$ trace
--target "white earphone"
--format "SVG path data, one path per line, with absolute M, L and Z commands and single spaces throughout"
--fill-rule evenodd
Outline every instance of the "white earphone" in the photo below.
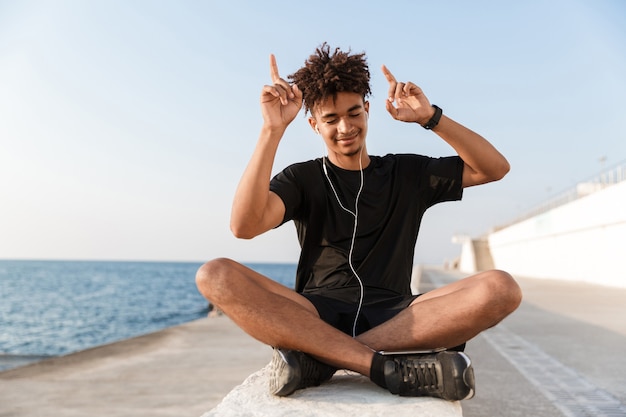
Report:
M 357 325 L 363 304 L 364 294 L 364 285 L 353 264 L 353 256 L 358 224 L 359 206 L 359 202 L 364 184 L 364 177 L 362 163 L 362 155 L 363 149 L 362 147 L 359 155 L 360 171 L 360 185 L 355 198 L 355 207 L 354 212 L 343 205 L 327 171 L 326 164 L 326 157 L 322 157 L 322 165 L 324 174 L 331 188 L 337 202 L 342 210 L 352 215 L 354 219 L 354 224 L 350 247 L 348 255 L 348 264 L 359 284 L 360 294 L 358 306 L 353 324 L 352 332 L 352 336 L 356 338 L 356 333 Z

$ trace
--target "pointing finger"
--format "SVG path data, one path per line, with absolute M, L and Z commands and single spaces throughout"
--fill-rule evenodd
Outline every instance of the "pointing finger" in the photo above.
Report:
M 279 73 L 275 56 L 272 54 L 270 54 L 270 72 L 271 78 L 273 83 L 277 83 L 280 79 L 280 77 Z
M 396 82 L 396 80 L 394 76 L 385 65 L 382 65 L 382 71 L 385 76 L 385 77 L 389 83 Z
M 273 82 L 275 86 L 280 86 L 286 90 L 289 98 L 294 98 L 294 94 L 292 90 L 291 85 L 280 77 L 277 65 L 275 56 L 272 54 L 270 54 L 270 74 Z M 282 104 L 287 104 L 284 100 Z
M 396 79 L 394 76 L 384 64 L 382 67 L 382 71 L 389 84 L 388 99 L 388 100 L 393 102 L 396 94 L 396 89 L 398 84 Z

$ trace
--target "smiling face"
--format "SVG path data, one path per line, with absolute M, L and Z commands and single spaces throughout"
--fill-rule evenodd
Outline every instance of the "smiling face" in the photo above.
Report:
M 368 121 L 369 102 L 366 102 L 360 94 L 348 92 L 340 92 L 334 97 L 330 97 L 316 105 L 309 120 L 311 127 L 322 136 L 327 148 L 330 161 L 337 166 L 345 169 L 356 170 L 360 169 L 359 158 L 364 169 L 369 163 L 369 158 L 367 154 L 365 141 L 367 133 Z

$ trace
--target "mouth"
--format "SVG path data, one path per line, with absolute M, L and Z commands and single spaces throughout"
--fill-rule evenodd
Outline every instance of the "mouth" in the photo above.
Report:
M 335 140 L 336 142 L 340 142 L 344 144 L 348 144 L 354 142 L 357 138 L 359 134 L 358 130 L 355 132 L 349 134 L 336 137 Z

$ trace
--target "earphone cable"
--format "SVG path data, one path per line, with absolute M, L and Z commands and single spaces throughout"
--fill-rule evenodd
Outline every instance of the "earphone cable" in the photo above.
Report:
M 362 162 L 362 155 L 363 149 L 362 147 L 359 155 L 360 175 L 360 185 L 355 200 L 355 208 L 354 212 L 350 210 L 343 205 L 333 184 L 328 174 L 325 161 L 325 157 L 322 158 L 323 170 L 325 175 L 340 207 L 354 217 L 354 224 L 350 248 L 348 256 L 348 263 L 351 270 L 359 284 L 360 292 L 359 302 L 353 325 L 352 336 L 356 338 L 356 329 L 359 316 L 362 308 L 364 296 L 364 285 L 353 264 L 353 255 L 358 223 L 358 204 L 364 185 L 364 176 Z

